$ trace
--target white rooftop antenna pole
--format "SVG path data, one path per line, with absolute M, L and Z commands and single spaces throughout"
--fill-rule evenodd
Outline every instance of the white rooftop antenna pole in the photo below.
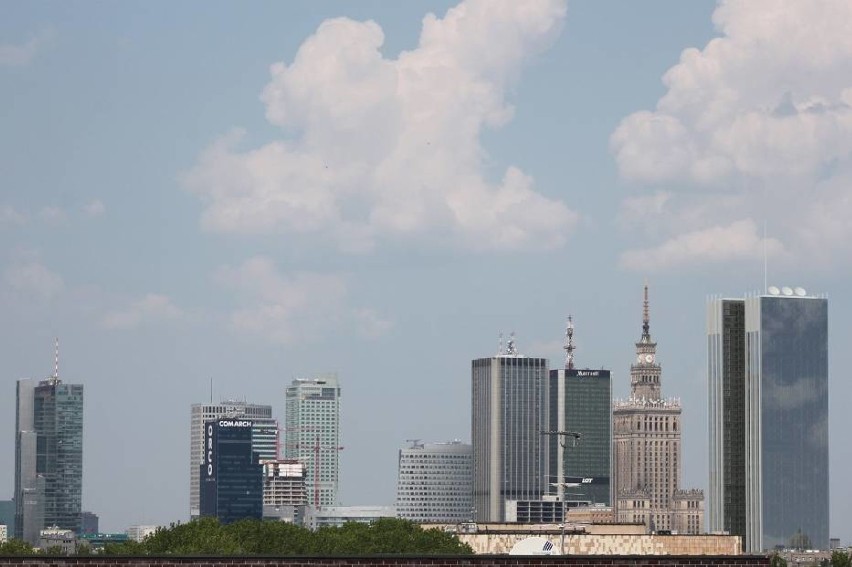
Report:
M 55 359 L 54 372 L 52 378 L 58 382 L 59 376 L 59 340 L 57 336 L 55 339 Z

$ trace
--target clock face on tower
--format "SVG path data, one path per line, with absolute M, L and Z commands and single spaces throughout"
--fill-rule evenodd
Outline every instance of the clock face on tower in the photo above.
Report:
M 646 354 L 644 357 L 645 362 L 649 363 L 649 364 L 653 362 L 654 360 L 654 356 L 651 354 Z

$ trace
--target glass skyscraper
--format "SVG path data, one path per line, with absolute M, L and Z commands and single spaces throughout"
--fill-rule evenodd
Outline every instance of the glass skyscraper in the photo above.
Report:
M 83 385 L 63 384 L 56 373 L 50 379 L 38 381 L 30 379 L 17 381 L 15 494 L 16 508 L 15 536 L 37 545 L 40 530 L 52 525 L 79 533 L 81 526 L 82 497 L 83 409 Z
M 482 522 L 501 522 L 505 520 L 507 501 L 521 501 L 540 500 L 546 491 L 547 444 L 542 433 L 548 426 L 547 388 L 548 362 L 545 358 L 532 358 L 517 354 L 513 342 L 509 340 L 509 348 L 498 356 L 472 360 L 472 439 L 474 462 L 473 495 L 476 520 Z
M 226 400 L 217 404 L 193 404 L 191 408 L 190 459 L 190 517 L 196 517 L 200 515 L 199 500 L 200 496 L 199 465 L 203 461 L 204 439 L 204 423 L 224 417 L 250 419 L 252 423 L 252 433 L 253 450 L 264 460 L 273 460 L 279 458 L 278 441 L 278 422 L 273 418 L 271 405 L 256 404 L 238 400 Z
M 564 491 L 564 500 L 610 505 L 611 439 L 612 408 L 610 370 L 572 369 L 551 369 L 549 385 L 549 431 L 576 432 L 581 436 L 576 441 L 570 437 L 554 435 L 548 436 L 549 452 L 548 483 L 558 487 L 562 483 L 568 483 L 569 487 Z
M 248 518 L 261 519 L 263 507 L 263 475 L 258 453 L 253 450 L 252 428 L 254 423 L 250 420 L 235 418 L 225 418 L 205 422 L 205 446 L 203 461 L 199 467 L 200 485 L 200 515 L 217 517 L 222 523 L 229 523 Z
M 295 379 L 285 391 L 285 431 L 284 458 L 300 460 L 306 467 L 306 486 L 308 506 L 321 507 L 338 505 L 339 461 L 339 452 L 342 448 L 340 440 L 340 406 L 341 392 L 336 374 L 326 374 L 307 379 Z
M 826 298 L 808 297 L 803 289 L 770 288 L 770 294 L 737 300 L 712 300 L 708 307 L 708 370 L 711 455 L 711 529 L 744 529 L 745 550 L 755 552 L 780 546 L 802 546 L 828 550 L 829 533 L 828 412 L 828 319 Z M 743 492 L 744 509 L 736 505 L 736 490 Z M 741 336 L 744 344 L 736 344 Z

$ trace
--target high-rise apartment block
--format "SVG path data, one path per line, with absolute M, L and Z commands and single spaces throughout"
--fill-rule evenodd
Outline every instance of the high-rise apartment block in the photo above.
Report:
M 421 443 L 418 439 L 408 447 L 399 450 L 396 509 L 398 517 L 420 523 L 458 523 L 472 520 L 473 504 L 472 495 L 473 458 L 471 445 L 457 441 L 442 443 Z
M 222 523 L 229 523 L 249 518 L 262 519 L 263 488 L 262 471 L 258 453 L 254 451 L 252 434 L 253 422 L 247 419 L 233 418 L 222 418 L 206 422 L 205 427 L 203 460 L 199 467 L 200 485 L 200 515 L 217 517 Z
M 566 360 L 564 369 L 550 369 L 549 394 L 549 451 L 548 484 L 555 487 L 560 501 L 576 505 L 610 504 L 610 483 L 612 446 L 611 425 L 611 410 L 612 404 L 610 371 L 603 369 L 577 369 L 574 363 L 574 329 L 571 317 L 569 317 L 565 335 Z
M 472 440 L 474 464 L 473 493 L 476 522 L 505 522 L 507 501 L 525 501 L 540 500 L 546 491 L 547 444 L 541 432 L 547 428 L 548 364 L 547 359 L 527 357 L 519 354 L 512 338 L 505 349 L 501 348 L 497 356 L 472 360 Z
M 15 485 L 14 498 L 16 503 L 15 536 L 37 546 L 40 530 L 53 525 L 79 534 L 82 508 L 83 386 L 63 383 L 58 376 L 58 358 L 53 377 L 40 381 L 26 379 L 17 381 L 15 457 Z
M 227 400 L 217 404 L 193 404 L 191 410 L 190 455 L 190 516 L 194 518 L 200 516 L 199 500 L 200 496 L 199 465 L 203 462 L 205 435 L 205 423 L 220 418 L 237 418 L 251 420 L 253 424 L 251 433 L 254 452 L 258 453 L 260 459 L 269 460 L 278 459 L 278 421 L 272 418 L 272 405 L 262 405 L 233 400 Z
M 781 546 L 802 546 L 821 549 L 829 548 L 828 397 L 828 299 L 810 296 L 802 289 L 769 287 L 768 294 L 740 299 L 712 299 L 707 307 L 710 469 L 709 508 L 710 530 L 723 530 L 744 537 L 745 551 L 756 552 Z
M 297 459 L 306 465 L 306 485 L 308 504 L 317 508 L 337 505 L 338 498 L 340 437 L 340 409 L 341 391 L 336 374 L 326 374 L 307 379 L 295 379 L 285 391 L 285 431 L 284 458 Z
M 644 523 L 653 531 L 677 531 L 681 533 L 703 533 L 704 497 L 700 490 L 681 491 L 680 487 L 681 459 L 681 406 L 679 400 L 661 397 L 661 368 L 656 359 L 656 344 L 650 336 L 648 289 L 646 284 L 641 338 L 636 344 L 636 362 L 631 365 L 631 396 L 626 400 L 615 401 L 613 405 L 613 445 L 614 505 L 618 521 Z

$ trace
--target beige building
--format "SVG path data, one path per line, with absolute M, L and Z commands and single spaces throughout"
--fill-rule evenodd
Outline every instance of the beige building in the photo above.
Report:
M 651 532 L 670 531 L 685 534 L 703 533 L 704 498 L 701 490 L 680 491 L 681 451 L 681 406 L 678 399 L 663 398 L 661 390 L 661 368 L 656 359 L 656 344 L 650 337 L 648 290 L 647 284 L 644 291 L 643 330 L 640 341 L 636 343 L 636 361 L 631 366 L 631 396 L 626 400 L 616 400 L 613 405 L 613 498 L 616 520 L 620 522 L 643 522 Z
M 591 524 L 570 522 L 566 524 L 464 523 L 452 525 L 431 524 L 421 526 L 427 529 L 438 529 L 456 533 L 460 541 L 471 546 L 476 554 L 507 554 L 518 542 L 531 537 L 543 537 L 553 543 L 554 548 L 567 555 L 741 555 L 741 540 L 740 536 L 720 535 L 657 535 L 645 533 L 645 526 L 636 524 Z

